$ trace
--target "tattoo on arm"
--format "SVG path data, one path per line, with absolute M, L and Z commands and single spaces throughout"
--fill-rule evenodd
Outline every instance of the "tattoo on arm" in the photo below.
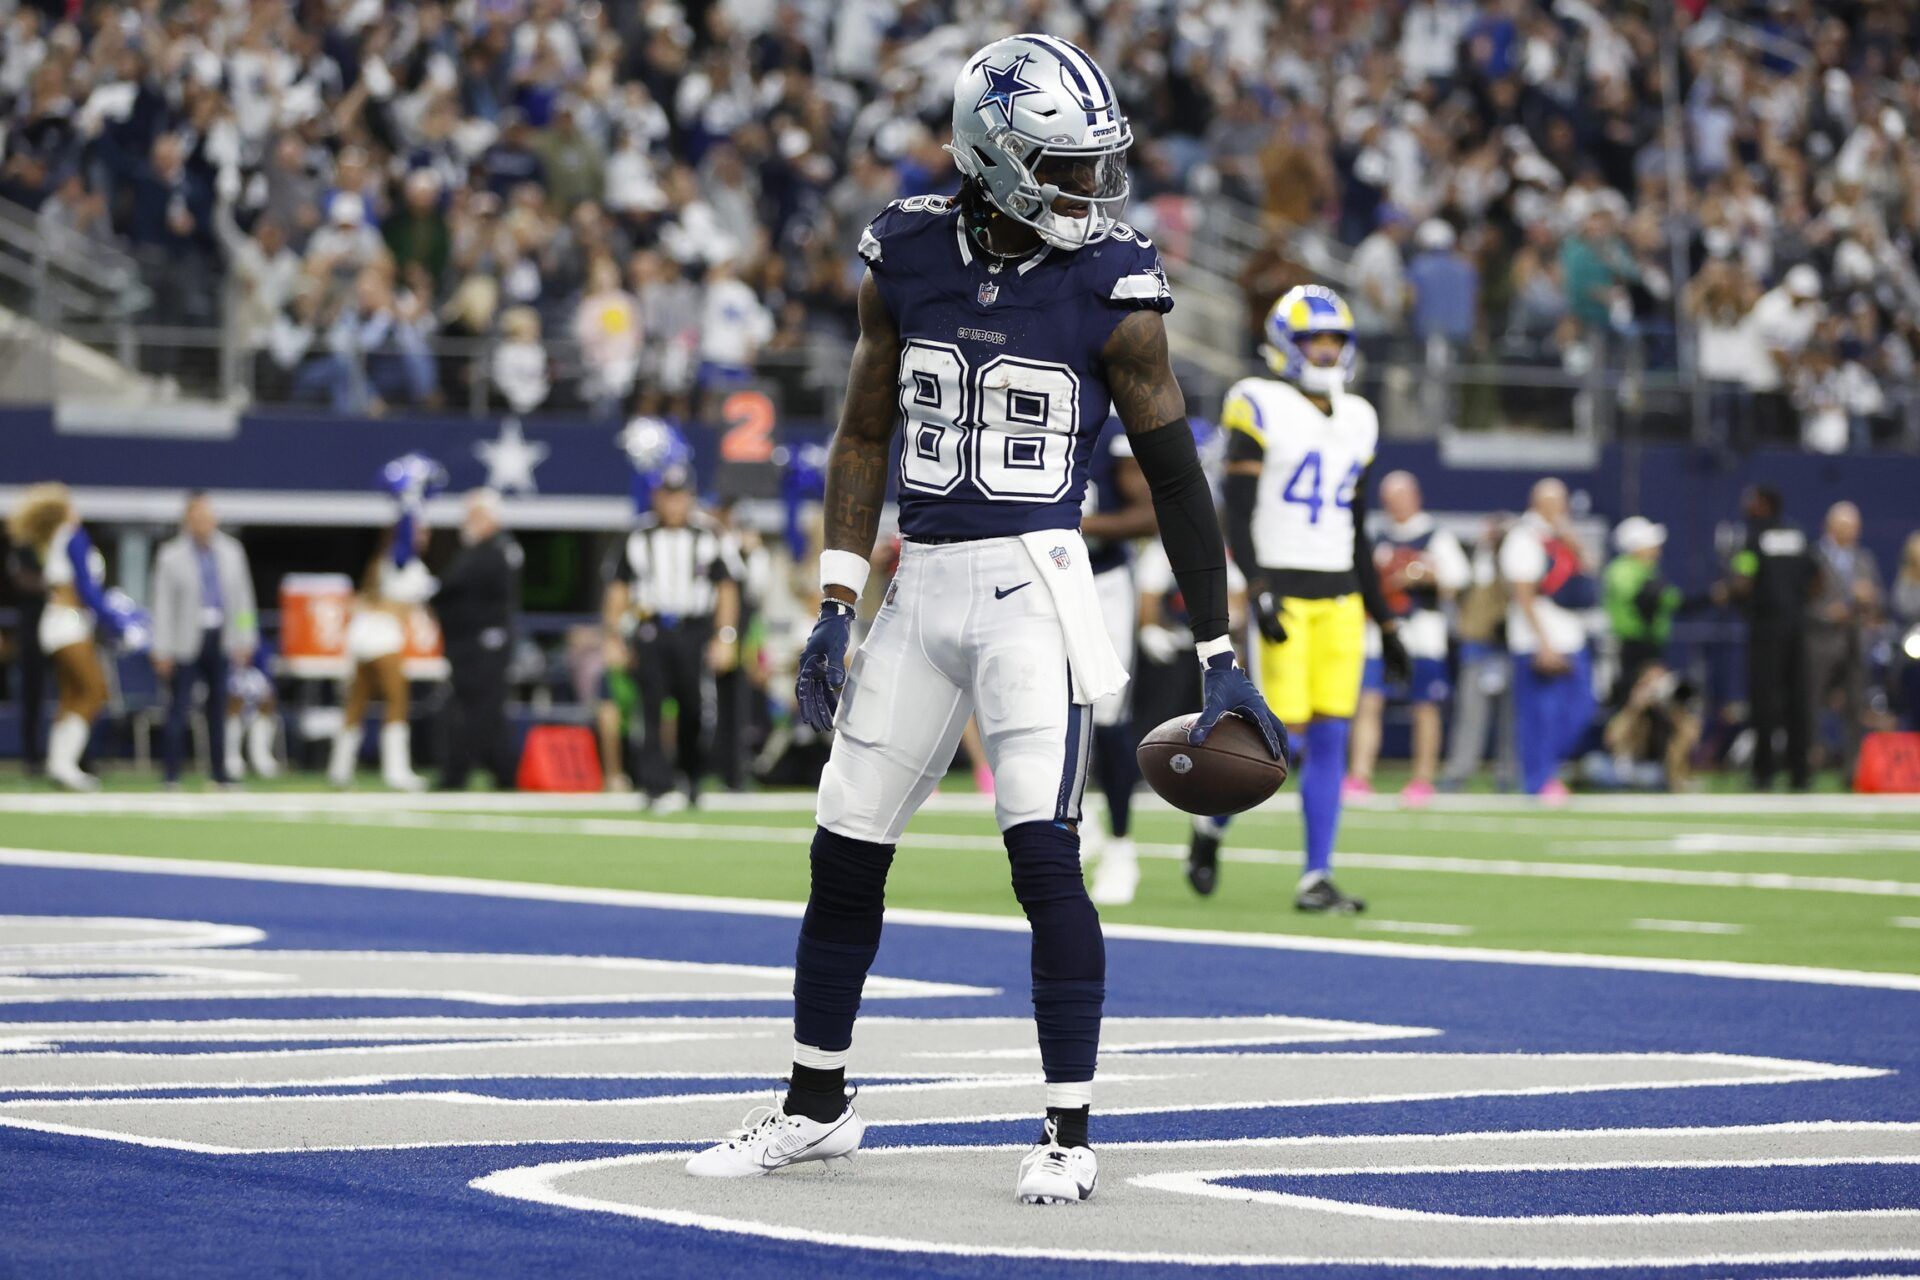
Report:
M 1143 310 L 1130 313 L 1114 330 L 1103 349 L 1102 357 L 1114 409 L 1131 436 L 1145 433 L 1186 417 L 1185 399 L 1171 368 L 1163 319 L 1159 312 Z
M 896 428 L 899 350 L 898 334 L 871 275 L 863 281 L 859 294 L 860 335 L 853 355 L 848 386 L 839 423 L 829 449 L 825 499 L 825 548 L 871 555 L 886 495 L 890 442 Z

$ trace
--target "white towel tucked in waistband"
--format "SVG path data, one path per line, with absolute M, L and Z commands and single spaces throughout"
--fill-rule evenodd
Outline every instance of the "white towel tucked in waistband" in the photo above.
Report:
M 1078 530 L 1040 530 L 1020 535 L 1040 578 L 1051 595 L 1062 626 L 1073 680 L 1073 696 L 1076 703 L 1089 704 L 1124 688 L 1129 678 L 1106 630 L 1086 546 Z

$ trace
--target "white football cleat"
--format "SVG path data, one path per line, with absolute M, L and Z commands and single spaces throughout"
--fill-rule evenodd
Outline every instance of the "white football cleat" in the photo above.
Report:
M 822 1123 L 803 1116 L 785 1115 L 779 1103 L 755 1108 L 727 1140 L 694 1154 L 686 1163 L 686 1172 L 697 1177 L 730 1178 L 761 1176 L 789 1166 L 814 1161 L 850 1160 L 860 1144 L 866 1125 L 849 1100 L 845 1111 L 833 1121 Z
M 97 776 L 87 773 L 76 766 L 57 765 L 50 763 L 45 767 L 45 776 L 59 787 L 68 791 L 85 794 L 100 791 L 101 781 Z
M 410 744 L 410 726 L 405 722 L 391 722 L 382 726 L 379 743 L 383 783 L 390 789 L 403 792 L 421 792 L 427 788 L 427 780 L 412 770 Z
M 1115 838 L 1105 845 L 1096 866 L 1090 893 L 1091 900 L 1097 905 L 1108 906 L 1126 905 L 1133 901 L 1140 881 L 1140 874 L 1135 847 L 1131 838 Z
M 1090 799 L 1083 810 L 1082 819 L 1078 827 L 1081 862 L 1084 869 L 1096 865 L 1102 856 L 1106 841 L 1100 814 L 1096 812 L 1096 804 Z
M 1031 1150 L 1021 1161 L 1016 1187 L 1017 1196 L 1023 1203 L 1052 1205 L 1077 1203 L 1091 1198 L 1097 1185 L 1097 1158 L 1090 1147 L 1062 1147 L 1057 1142 L 1057 1128 L 1054 1121 L 1046 1120 L 1044 1131 L 1045 1141 Z

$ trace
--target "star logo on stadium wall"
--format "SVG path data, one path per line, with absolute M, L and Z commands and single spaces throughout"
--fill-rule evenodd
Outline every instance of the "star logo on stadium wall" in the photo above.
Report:
M 502 492 L 537 492 L 534 470 L 550 455 L 548 444 L 526 440 L 519 419 L 509 417 L 502 422 L 499 437 L 492 441 L 480 441 L 473 446 L 473 454 L 487 469 L 486 487 Z
M 1031 54 L 1022 54 L 1007 68 L 997 68 L 988 63 L 983 69 L 987 82 L 987 87 L 975 105 L 975 112 L 982 112 L 990 105 L 997 107 L 1002 113 L 1004 123 L 1010 124 L 1010 113 L 1015 101 L 1022 96 L 1041 93 L 1042 89 L 1021 77 L 1021 70 L 1030 60 Z

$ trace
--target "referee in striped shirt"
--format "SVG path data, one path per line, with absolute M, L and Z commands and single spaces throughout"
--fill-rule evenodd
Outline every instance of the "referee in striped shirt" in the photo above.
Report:
M 656 813 L 678 812 L 696 801 L 704 767 L 703 738 L 712 720 L 712 676 L 731 670 L 738 660 L 741 562 L 729 538 L 707 514 L 697 509 L 691 471 L 682 465 L 666 469 L 653 493 L 651 513 L 642 516 L 613 556 L 603 609 L 609 638 L 629 659 L 641 701 L 643 737 L 635 761 L 635 783 Z M 676 705 L 677 766 L 684 779 L 684 792 L 676 791 L 662 736 L 663 708 L 670 697 Z

